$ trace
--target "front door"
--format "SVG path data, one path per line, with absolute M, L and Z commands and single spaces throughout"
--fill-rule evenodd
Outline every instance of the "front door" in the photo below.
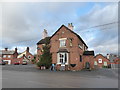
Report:
M 68 54 L 64 52 L 60 52 L 58 55 L 58 63 L 61 65 L 60 70 L 65 70 L 65 66 L 68 62 Z
M 85 69 L 90 69 L 90 63 L 88 62 L 86 62 L 85 67 Z

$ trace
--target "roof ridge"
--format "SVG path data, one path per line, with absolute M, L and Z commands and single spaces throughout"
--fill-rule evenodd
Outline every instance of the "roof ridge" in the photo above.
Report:
M 86 47 L 88 47 L 80 36 L 81 35 L 79 35 L 75 32 L 73 31 L 63 24 L 62 24 L 60 28 L 50 37 L 50 39 L 60 30 L 63 26 L 68 30 L 77 36 L 82 42 L 83 43 L 84 43 Z

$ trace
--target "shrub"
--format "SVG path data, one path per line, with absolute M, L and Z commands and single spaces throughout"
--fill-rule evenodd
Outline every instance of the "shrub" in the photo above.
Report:
M 44 66 L 48 69 L 51 65 L 52 61 L 51 59 L 50 46 L 49 45 L 45 45 L 44 47 L 43 45 L 43 54 L 38 58 L 40 58 L 37 64 L 38 67 Z

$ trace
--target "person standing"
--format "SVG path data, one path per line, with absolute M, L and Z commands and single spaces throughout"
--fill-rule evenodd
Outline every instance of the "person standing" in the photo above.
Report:
M 56 71 L 55 64 L 52 64 L 51 69 L 51 71 Z

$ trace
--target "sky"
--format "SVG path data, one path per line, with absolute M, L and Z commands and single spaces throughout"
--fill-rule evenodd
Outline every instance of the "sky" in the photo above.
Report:
M 117 54 L 118 52 L 118 4 L 114 2 L 8 2 L 0 4 L 0 21 L 1 19 L 0 25 L 2 28 L 0 26 L 0 32 L 2 32 L 0 35 L 0 49 L 5 49 L 3 48 L 8 47 L 10 49 L 15 49 L 13 48 L 17 47 L 19 52 L 23 52 L 26 48 L 28 45 L 30 48 L 30 50 L 32 54 L 36 54 L 36 44 L 41 38 L 43 30 L 45 29 L 48 31 L 48 35 L 50 36 L 62 25 L 68 25 L 68 23 L 73 23 L 74 27 L 74 32 L 75 32 L 80 35 L 80 36 L 85 42 L 88 45 L 89 49 L 87 50 L 94 50 L 96 54 L 100 53 L 106 55 L 104 54 L 110 53 Z M 94 27 L 94 26 L 98 26 L 99 27 Z

